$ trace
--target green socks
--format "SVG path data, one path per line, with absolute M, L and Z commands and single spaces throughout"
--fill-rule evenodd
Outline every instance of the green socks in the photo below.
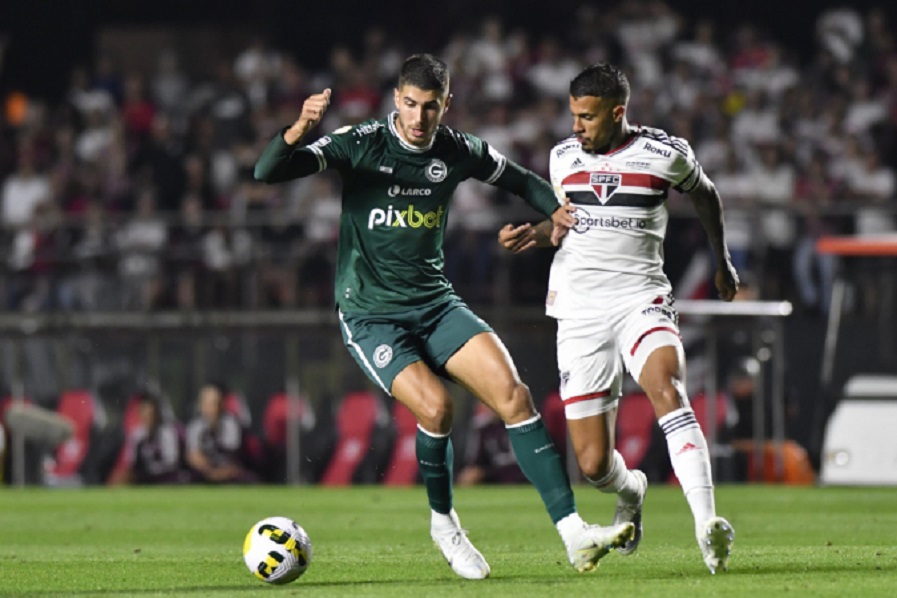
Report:
M 520 468 L 539 493 L 552 520 L 556 524 L 565 517 L 576 512 L 575 501 L 569 480 L 560 457 L 540 416 L 538 416 L 519 424 L 507 426 L 510 440 Z
M 418 426 L 416 438 L 416 454 L 422 478 L 426 488 L 430 507 L 434 511 L 441 514 L 448 514 L 452 511 L 453 494 L 452 487 L 453 465 L 453 448 L 449 435 L 439 436 L 426 433 Z

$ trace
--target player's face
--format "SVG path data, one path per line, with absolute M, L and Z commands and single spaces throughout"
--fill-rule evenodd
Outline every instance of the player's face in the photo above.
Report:
M 617 136 L 621 129 L 625 108 L 612 98 L 604 98 L 593 96 L 574 97 L 570 96 L 570 109 L 573 119 L 573 132 L 585 151 L 594 152 L 606 151 Z
M 404 140 L 411 145 L 417 147 L 426 147 L 431 141 L 450 103 L 450 96 L 447 91 L 424 90 L 411 85 L 405 85 L 395 90 L 394 98 L 398 114 L 397 129 Z

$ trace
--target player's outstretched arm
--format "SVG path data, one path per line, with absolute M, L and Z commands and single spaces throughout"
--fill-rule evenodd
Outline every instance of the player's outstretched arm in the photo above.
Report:
M 725 227 L 721 199 L 715 186 L 706 175 L 702 174 L 697 186 L 689 194 L 695 207 L 699 219 L 708 236 L 716 258 L 717 266 L 715 277 L 715 283 L 721 299 L 731 301 L 737 292 L 739 284 L 739 279 L 730 257 L 725 238 Z

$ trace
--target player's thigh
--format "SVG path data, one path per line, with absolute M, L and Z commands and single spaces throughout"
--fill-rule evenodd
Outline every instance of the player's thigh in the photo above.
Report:
M 624 305 L 614 322 L 615 331 L 618 337 L 623 361 L 632 378 L 640 383 L 649 368 L 661 376 L 669 374 L 681 378 L 684 374 L 684 355 L 678 322 L 678 313 L 672 306 L 672 298 L 668 296 L 659 296 L 651 294 L 643 294 Z M 674 365 L 672 371 L 667 367 L 658 370 L 659 365 Z M 657 349 L 664 349 L 656 355 Z
M 514 364 L 506 348 L 494 332 L 482 332 L 473 337 L 450 358 L 445 366 L 447 374 L 454 380 L 501 416 L 506 423 L 516 423 L 533 415 L 535 411 L 529 392 L 521 382 Z
M 602 320 L 581 320 L 563 319 L 558 321 L 557 346 L 557 358 L 560 381 L 560 393 L 568 422 L 598 416 L 615 409 L 621 392 L 623 372 L 616 339 L 611 328 Z
M 413 363 L 425 360 L 420 345 L 414 334 L 401 319 L 388 316 L 373 316 L 354 314 L 346 314 L 339 312 L 341 332 L 344 342 L 350 354 L 368 378 L 374 382 L 385 392 L 391 395 L 394 381 L 401 371 Z

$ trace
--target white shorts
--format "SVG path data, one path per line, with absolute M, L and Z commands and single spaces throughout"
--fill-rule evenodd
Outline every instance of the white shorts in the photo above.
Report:
M 622 389 L 624 369 L 637 381 L 650 354 L 661 346 L 675 346 L 682 352 L 682 345 L 678 324 L 678 314 L 672 306 L 672 298 L 651 292 L 633 296 L 608 307 L 605 317 L 598 319 L 558 319 L 557 358 L 560 380 L 560 394 L 564 404 L 567 419 L 581 419 L 605 413 L 616 407 Z

